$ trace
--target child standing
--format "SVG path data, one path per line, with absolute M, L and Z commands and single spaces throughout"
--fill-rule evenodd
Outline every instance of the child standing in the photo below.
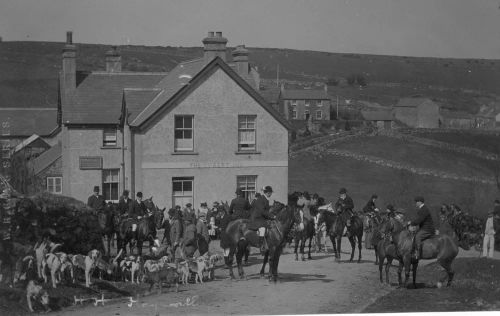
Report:
M 495 236 L 495 232 L 493 224 L 493 211 L 488 212 L 488 217 L 486 222 L 484 235 L 483 244 L 483 257 L 488 257 L 493 258 L 494 250 Z M 489 250 L 488 252 L 488 248 L 489 246 Z

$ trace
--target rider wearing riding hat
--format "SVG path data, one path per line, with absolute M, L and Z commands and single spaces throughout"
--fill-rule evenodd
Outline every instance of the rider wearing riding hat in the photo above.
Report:
M 122 215 L 128 212 L 129 209 L 132 202 L 132 201 L 129 197 L 129 192 L 128 190 L 124 190 L 122 196 L 123 197 L 120 197 L 118 205 L 118 210 L 120 214 L 121 215 Z
M 351 219 L 354 214 L 353 212 L 354 206 L 354 205 L 353 201 L 351 197 L 347 195 L 347 191 L 344 187 L 339 190 L 339 197 L 336 203 L 335 204 L 335 210 L 339 210 L 341 213 L 345 211 L 350 215 L 350 217 L 347 221 L 346 226 L 347 226 L 345 235 L 349 237 L 350 231 L 349 233 L 349 229 L 351 225 Z
M 413 254 L 415 259 L 417 260 L 422 258 L 422 244 L 424 240 L 434 236 L 435 232 L 435 228 L 432 217 L 428 208 L 424 203 L 424 199 L 421 195 L 414 198 L 417 210 L 417 217 L 413 220 L 408 222 L 408 225 L 413 226 L 418 226 L 419 228 L 414 238 L 414 250 Z
M 105 200 L 103 196 L 99 194 L 100 191 L 99 186 L 94 186 L 93 193 L 93 195 L 92 195 L 88 198 L 87 205 L 88 206 L 98 211 L 101 211 L 105 209 L 105 204 L 106 204 Z
M 261 250 L 263 253 L 267 250 L 267 246 L 265 240 L 265 235 L 266 231 L 267 221 L 275 218 L 276 217 L 269 213 L 270 207 L 269 199 L 271 198 L 273 191 L 271 186 L 265 186 L 262 195 L 255 200 L 253 207 L 249 229 L 257 229 L 259 232 L 259 242 Z
M 377 208 L 375 203 L 378 198 L 379 197 L 375 194 L 373 194 L 370 199 L 367 203 L 363 208 L 363 212 L 365 216 L 366 215 L 375 212 Z
M 248 200 L 244 197 L 244 193 L 242 188 L 237 188 L 236 193 L 235 191 L 236 197 L 231 201 L 229 209 L 229 213 L 234 219 L 247 218 L 249 217 L 250 204 Z
M 136 196 L 136 200 L 135 200 L 130 204 L 129 211 L 129 217 L 134 220 L 137 221 L 147 214 L 147 209 L 143 201 L 142 200 L 143 196 L 142 192 L 137 192 Z M 136 222 L 132 224 L 132 231 L 135 231 L 137 227 L 137 223 Z

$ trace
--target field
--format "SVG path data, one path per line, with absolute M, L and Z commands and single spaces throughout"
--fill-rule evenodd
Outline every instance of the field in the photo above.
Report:
M 427 133 L 423 132 L 418 134 L 418 136 L 428 138 L 461 146 L 479 149 L 485 151 L 500 155 L 500 150 L 499 135 L 493 135 L 473 133 L 462 133 L 458 132 L 454 133 Z

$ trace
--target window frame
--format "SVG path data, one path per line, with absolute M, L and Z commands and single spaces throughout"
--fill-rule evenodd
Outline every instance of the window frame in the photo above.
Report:
M 194 152 L 195 145 L 194 142 L 194 134 L 195 126 L 194 115 L 184 114 L 182 115 L 174 115 L 174 152 Z M 183 147 L 179 147 L 179 146 L 177 142 L 178 139 L 190 139 L 188 138 L 184 138 L 185 134 L 184 133 L 188 131 L 191 131 L 191 148 Z M 182 127 L 178 127 L 176 126 L 177 122 L 177 118 L 182 118 L 183 120 L 183 125 Z M 190 118 L 191 120 L 191 127 L 184 127 L 186 118 Z M 182 132 L 183 136 L 183 138 L 178 138 L 177 136 L 177 132 Z
M 115 128 L 107 128 L 103 129 L 103 139 L 102 146 L 107 148 L 110 147 L 117 147 L 118 145 L 118 130 Z M 107 132 L 111 134 L 112 137 L 114 133 L 114 141 L 113 139 L 109 140 L 107 140 L 106 134 Z
M 322 112 L 322 110 L 316 110 L 316 119 L 323 119 Z M 318 112 L 320 114 L 318 118 Z
M 119 201 L 120 193 L 119 194 L 120 184 L 120 169 L 116 168 L 111 168 L 109 169 L 102 169 L 102 193 L 104 197 L 107 202 L 110 201 L 116 203 Z M 115 181 L 106 182 L 106 178 L 107 172 L 111 173 L 112 172 L 116 172 L 116 174 L 117 180 Z M 116 199 L 113 199 L 113 190 L 112 185 L 116 183 Z M 106 195 L 107 190 L 106 186 L 109 185 L 109 198 L 110 196 L 109 200 Z M 113 177 L 113 175 L 110 176 Z
M 190 204 L 194 205 L 194 194 L 195 196 L 194 187 L 194 177 L 172 177 L 171 182 L 172 188 L 171 192 L 172 202 L 172 207 L 176 207 L 176 199 L 182 199 L 185 203 L 178 204 L 183 208 L 188 203 L 192 203 Z M 181 195 L 177 194 L 176 196 L 175 192 L 178 192 L 173 189 L 175 188 L 174 183 L 176 182 L 181 182 L 182 189 L 182 193 Z M 191 191 L 184 191 L 184 182 L 190 182 L 191 184 Z M 184 192 L 191 192 L 191 194 L 189 195 L 184 194 Z
M 62 187 L 63 185 L 62 180 L 62 176 L 50 176 L 46 177 L 46 191 L 50 193 L 57 194 L 62 194 Z M 52 180 L 53 181 L 53 185 L 51 186 L 55 189 L 53 191 L 49 190 L 50 185 L 49 184 L 50 181 L 48 180 Z M 58 192 L 56 189 L 57 187 L 56 180 L 59 180 L 60 182 L 60 189 Z
M 322 107 L 323 105 L 323 100 L 316 100 L 316 106 L 318 107 Z
M 312 100 L 306 100 L 305 98 L 304 103 L 305 107 L 310 107 L 311 103 L 310 101 Z
M 304 110 L 304 120 L 308 120 L 307 116 L 308 114 L 310 118 L 310 111 L 308 110 Z
M 238 116 L 238 129 L 237 138 L 238 136 L 237 142 L 238 146 L 237 148 L 238 152 L 252 152 L 257 151 L 257 115 L 243 114 L 239 115 Z M 250 143 L 242 143 L 241 138 L 240 136 L 242 132 L 251 132 L 253 129 L 253 147 L 242 147 L 242 145 L 247 144 L 252 144 Z M 249 118 L 253 119 L 253 128 L 249 127 L 249 122 L 250 124 Z M 244 117 L 246 125 L 245 127 L 241 127 L 242 120 Z
M 258 175 L 237 175 L 236 178 L 236 186 L 237 188 L 241 188 L 243 190 L 244 196 L 247 200 L 252 201 L 255 196 L 257 192 L 257 183 Z M 253 191 L 249 185 L 250 183 L 253 184 Z M 248 180 L 253 180 L 253 183 L 252 181 Z
M 292 112 L 292 119 L 298 119 L 298 113 L 297 109 L 293 109 Z
M 10 141 L 8 140 L 3 139 L 1 140 L 0 141 L 0 158 L 3 159 L 11 159 L 11 148 Z
M 292 106 L 297 106 L 298 104 L 298 100 L 292 100 L 294 99 L 290 100 L 291 107 Z

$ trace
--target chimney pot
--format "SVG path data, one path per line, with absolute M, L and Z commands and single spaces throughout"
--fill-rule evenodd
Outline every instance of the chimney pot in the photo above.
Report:
M 222 37 L 222 32 L 218 31 L 220 32 L 216 32 L 216 37 Z
M 208 37 L 214 37 L 214 32 L 208 32 Z
M 66 35 L 67 37 L 66 43 L 68 44 L 72 44 L 73 43 L 72 40 L 72 31 L 67 31 Z

